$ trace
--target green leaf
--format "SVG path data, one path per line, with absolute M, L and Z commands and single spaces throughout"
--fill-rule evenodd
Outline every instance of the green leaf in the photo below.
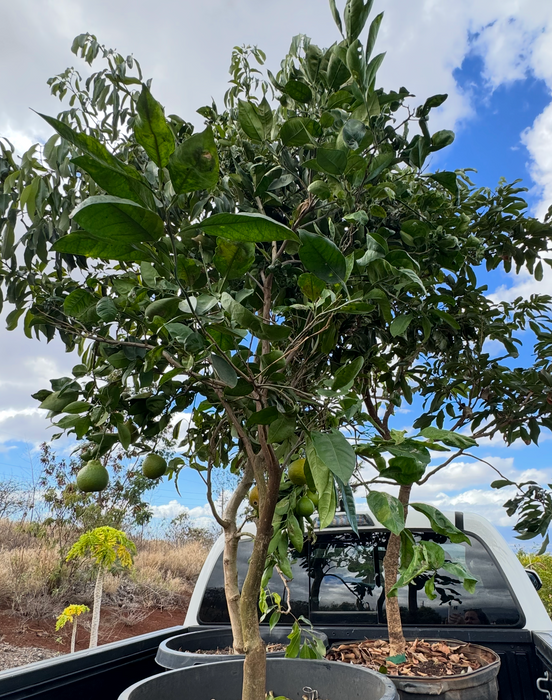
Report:
M 299 256 L 306 269 L 313 273 L 322 280 L 331 284 L 340 283 L 344 283 L 347 269 L 346 259 L 337 246 L 330 239 L 314 234 L 308 232 L 304 230 L 300 230 L 299 235 L 302 245 L 299 251 Z
M 336 391 L 341 389 L 354 380 L 361 370 L 364 364 L 364 357 L 357 357 L 352 361 L 341 367 L 336 372 L 335 377 L 331 386 L 332 390 Z
M 261 322 L 259 318 L 248 309 L 235 300 L 227 293 L 223 292 L 221 296 L 221 305 L 230 315 L 231 319 L 240 327 L 253 331 L 259 331 L 261 326 Z
M 471 544 L 469 538 L 450 521 L 441 511 L 430 505 L 419 503 L 411 503 L 410 506 L 415 510 L 424 514 L 429 519 L 432 529 L 438 534 L 447 536 L 451 542 L 456 543 L 464 542 Z
M 390 325 L 390 330 L 392 337 L 402 336 L 408 328 L 414 317 L 410 314 L 405 314 L 394 318 Z
M 60 120 L 42 114 L 38 114 L 59 133 L 61 137 L 75 146 L 83 153 L 91 158 L 78 161 L 79 166 L 89 173 L 102 188 L 114 195 L 136 201 L 153 209 L 155 205 L 153 197 L 146 179 L 134 168 L 124 163 L 111 154 L 104 144 L 88 134 L 77 132 Z M 97 165 L 91 162 L 93 160 L 97 161 Z M 117 177 L 117 174 L 125 177 Z
M 336 477 L 336 481 L 341 492 L 343 506 L 349 522 L 353 531 L 358 535 L 358 525 L 353 491 L 351 487 L 348 483 L 343 483 L 340 479 Z
M 371 511 L 379 522 L 397 536 L 403 531 L 405 527 L 404 508 L 401 502 L 395 497 L 385 492 L 371 491 L 367 497 L 367 502 Z
M 452 172 L 443 171 L 427 176 L 431 179 L 438 183 L 450 192 L 456 197 L 458 193 L 458 186 L 456 173 Z
M 148 155 L 158 167 L 166 167 L 175 148 L 175 141 L 173 133 L 165 118 L 162 106 L 152 96 L 147 86 L 143 84 L 141 93 L 136 105 L 137 114 L 134 124 L 134 133 L 137 141 L 145 150 Z
M 70 293 L 65 299 L 63 304 L 64 312 L 69 316 L 78 318 L 84 314 L 91 306 L 95 306 L 97 298 L 85 289 L 79 288 Z
M 211 216 L 187 228 L 186 230 L 199 229 L 210 235 L 222 237 L 232 241 L 253 242 L 265 242 L 291 240 L 299 241 L 298 236 L 286 226 L 264 215 L 255 213 L 220 213 Z
M 249 427 L 256 425 L 269 425 L 275 421 L 280 415 L 276 407 L 274 406 L 270 406 L 254 413 L 249 417 L 246 423 L 246 426 Z
M 319 148 L 317 151 L 316 162 L 318 169 L 325 173 L 336 176 L 342 175 L 347 165 L 347 155 L 344 151 L 327 148 Z
M 211 356 L 211 361 L 214 369 L 222 382 L 232 388 L 236 387 L 238 381 L 238 377 L 236 371 L 226 359 L 213 353 Z
M 317 507 L 320 520 L 320 528 L 323 529 L 329 525 L 330 525 L 335 516 L 337 502 L 333 478 L 330 476 L 327 481 L 325 486 L 322 492 L 319 492 L 319 502 Z
M 326 283 L 315 275 L 311 273 L 302 273 L 297 280 L 298 285 L 303 293 L 309 300 L 314 301 L 318 300 L 322 292 L 326 287 Z
M 390 459 L 388 463 L 388 467 L 380 472 L 380 477 L 392 479 L 401 485 L 410 485 L 418 481 L 423 475 L 425 471 L 425 465 L 414 457 L 406 456 L 398 456 Z
M 136 249 L 135 245 L 130 245 L 124 242 L 112 241 L 108 239 L 96 237 L 85 232 L 76 232 L 65 236 L 55 242 L 52 248 L 55 252 L 108 260 L 117 260 L 127 262 L 137 262 L 147 260 L 151 257 L 149 253 Z
M 72 163 L 89 174 L 98 185 L 109 194 L 123 199 L 127 199 L 143 205 L 152 210 L 156 208 L 154 197 L 147 184 L 136 177 L 129 175 L 128 172 L 118 167 L 114 167 L 86 154 L 72 159 Z
M 490 484 L 491 488 L 500 489 L 505 487 L 508 486 L 514 485 L 514 483 L 507 479 L 500 479 L 494 481 Z
M 180 194 L 201 190 L 210 190 L 217 184 L 219 177 L 219 160 L 212 129 L 208 126 L 205 131 L 193 135 L 177 147 L 169 159 L 168 168 L 175 193 Z
M 421 109 L 427 114 L 432 108 L 436 108 L 440 106 L 445 102 L 448 97 L 448 94 L 438 94 L 428 98 Z
M 296 80 L 291 79 L 286 84 L 284 88 L 284 92 L 297 102 L 306 103 L 310 102 L 312 99 L 312 92 L 310 88 L 306 83 Z
M 116 305 L 111 297 L 102 297 L 96 304 L 96 312 L 102 321 L 107 322 L 111 322 L 115 320 L 118 315 L 118 311 Z
M 398 665 L 406 662 L 406 655 L 404 654 L 398 654 L 396 655 L 387 657 L 385 660 L 390 662 L 396 665 Z
M 128 450 L 132 440 L 131 430 L 127 424 L 123 422 L 118 424 L 117 429 L 119 440 L 125 451 Z
M 471 594 L 475 593 L 475 588 L 478 581 L 462 564 L 455 562 L 445 562 L 442 566 L 442 568 L 452 575 L 458 578 L 462 583 L 464 588 Z
M 433 427 L 427 427 L 420 431 L 420 435 L 427 439 L 442 442 L 446 445 L 460 449 L 465 449 L 477 446 L 477 442 L 471 437 L 454 432 Z
M 437 598 L 437 594 L 435 592 L 435 576 L 433 576 L 426 581 L 424 588 L 425 593 L 429 600 L 434 600 Z
M 294 435 L 296 426 L 295 416 L 282 416 L 270 423 L 267 439 L 269 443 L 281 443 Z
M 369 182 L 376 178 L 394 162 L 395 158 L 394 153 L 383 152 L 374 157 L 371 161 L 368 172 L 366 177 L 366 181 Z
M 366 53 L 365 55 L 367 63 L 369 61 L 374 48 L 379 31 L 379 30 L 384 14 L 383 12 L 376 16 L 370 25 L 368 38 L 366 44 Z
M 280 138 L 283 144 L 289 147 L 298 146 L 302 146 L 312 142 L 313 136 L 320 136 L 322 132 L 320 125 L 312 119 L 307 117 L 292 117 L 281 126 L 280 133 Z
M 303 548 L 304 538 L 304 533 L 298 521 L 293 512 L 289 512 L 287 516 L 287 529 L 290 542 L 297 552 L 301 553 Z
M 363 30 L 366 23 L 373 4 L 373 0 L 366 0 L 366 4 L 363 0 L 347 0 L 344 11 L 344 19 L 346 31 L 346 36 L 349 43 L 357 39 Z
M 238 121 L 240 126 L 244 132 L 252 141 L 259 142 L 267 140 L 270 136 L 272 130 L 273 120 L 273 115 L 272 110 L 266 98 L 263 99 L 259 106 L 248 101 L 238 100 Z
M 454 132 L 447 130 L 442 130 L 433 134 L 431 138 L 431 150 L 436 151 L 440 150 L 450 145 L 454 142 L 455 138 Z
M 218 237 L 216 251 L 213 260 L 213 264 L 223 278 L 229 280 L 241 278 L 251 267 L 255 260 L 255 247 L 254 243 L 227 240 L 221 237 Z
M 101 195 L 87 198 L 73 210 L 70 216 L 75 221 L 89 234 L 96 238 L 126 244 L 130 244 L 156 240 L 163 235 L 164 229 L 163 221 L 158 215 L 130 200 L 126 200 L 108 195 Z
M 332 473 L 344 483 L 348 483 L 354 471 L 356 464 L 356 456 L 352 446 L 341 432 L 335 429 L 330 432 L 321 433 L 313 432 L 310 435 L 309 441 L 318 460 L 322 462 Z
M 335 0 L 329 0 L 330 4 L 330 8 L 332 13 L 333 18 L 341 34 L 343 34 L 343 32 L 341 20 L 339 13 L 336 6 Z
M 355 150 L 359 148 L 366 134 L 367 130 L 366 125 L 361 121 L 354 119 L 349 119 L 343 126 L 341 134 L 345 145 L 350 149 Z

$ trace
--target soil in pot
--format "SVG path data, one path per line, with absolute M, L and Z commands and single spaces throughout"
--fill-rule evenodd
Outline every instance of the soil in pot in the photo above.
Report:
M 373 669 L 389 675 L 398 689 L 402 700 L 415 696 L 417 700 L 438 697 L 444 700 L 460 697 L 464 700 L 496 700 L 498 693 L 497 677 L 501 659 L 493 651 L 478 645 L 439 640 L 417 640 L 407 641 L 406 660 L 400 663 L 396 658 L 391 661 L 389 643 L 384 640 L 367 640 L 335 645 L 328 652 L 326 659 L 358 665 Z
M 205 650 L 201 649 L 196 650 L 195 653 L 199 654 L 218 655 L 234 655 L 234 651 L 232 647 L 226 646 L 228 647 Z M 288 646 L 280 643 L 271 643 L 266 645 L 266 654 L 285 653 Z M 182 652 L 182 649 L 178 650 Z

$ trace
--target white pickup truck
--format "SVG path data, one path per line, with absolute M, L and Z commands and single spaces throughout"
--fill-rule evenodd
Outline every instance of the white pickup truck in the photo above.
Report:
M 412 584 L 398 592 L 406 636 L 433 638 L 455 638 L 488 646 L 500 654 L 502 662 L 499 678 L 500 700 L 544 698 L 536 683 L 545 691 L 548 687 L 543 666 L 549 664 L 552 672 L 552 623 L 536 590 L 539 580 L 534 572 L 526 572 L 505 540 L 485 518 L 471 513 L 446 513 L 447 517 L 469 536 L 472 545 L 454 544 L 432 531 L 424 514 L 410 511 L 407 524 L 417 538 L 435 541 L 443 546 L 450 560 L 462 563 L 478 580 L 474 593 L 470 594 L 447 571 L 441 570 L 435 580 L 436 600 L 429 600 L 424 591 L 425 576 L 421 576 Z M 359 538 L 352 531 L 344 515 L 338 515 L 331 526 L 318 534 L 315 542 L 306 546 L 301 554 L 293 554 L 293 580 L 290 585 L 292 613 L 296 616 L 303 615 L 328 635 L 330 642 L 385 636 L 385 597 L 383 589 L 383 562 L 388 534 L 372 515 L 359 515 Z M 222 564 L 223 540 L 222 536 L 212 548 L 195 586 L 184 624 L 189 630 L 229 624 L 224 595 Z M 240 545 L 239 558 L 242 575 L 251 551 L 251 541 L 246 540 Z M 275 576 L 270 589 L 284 595 L 282 583 Z
M 500 700 L 537 700 L 549 697 L 548 670 L 552 675 L 552 623 L 535 589 L 538 577 L 526 572 L 502 537 L 488 521 L 474 514 L 448 513 L 448 517 L 470 537 L 472 546 L 453 544 L 431 531 L 424 516 L 413 511 L 406 522 L 418 538 L 438 541 L 445 549 L 450 560 L 463 563 L 478 579 L 475 593 L 469 595 L 448 572 L 441 571 L 436 578 L 436 600 L 425 597 L 423 576 L 398 593 L 407 635 L 428 638 L 454 638 L 489 646 L 500 655 L 502 663 L 499 676 Z M 371 515 L 359 515 L 360 538 L 352 532 L 344 515 L 338 515 L 331 526 L 319 533 L 315 542 L 306 545 L 301 555 L 295 554 L 293 565 L 294 578 L 290 586 L 292 611 L 296 615 L 304 615 L 333 642 L 385 636 L 385 599 L 382 586 L 382 562 L 388 534 Z M 195 587 L 183 627 L 176 627 L 0 673 L 0 700 L 75 700 L 115 700 L 127 686 L 161 671 L 154 661 L 159 644 L 172 636 L 228 625 L 228 618 L 224 596 L 222 568 L 223 541 L 219 538 L 207 559 Z M 239 556 L 243 573 L 251 550 L 251 542 L 245 539 L 240 547 Z

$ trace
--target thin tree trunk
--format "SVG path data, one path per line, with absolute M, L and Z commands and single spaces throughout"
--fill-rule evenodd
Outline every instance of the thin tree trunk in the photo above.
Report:
M 233 523 L 227 528 L 225 528 L 225 544 L 223 558 L 223 566 L 225 586 L 225 592 L 229 616 L 232 629 L 233 639 L 233 649 L 235 654 L 243 654 L 245 650 L 241 618 L 240 617 L 240 593 L 238 581 L 237 552 L 239 540 L 235 523 Z
M 269 475 L 266 491 L 260 498 L 260 510 L 253 550 L 245 580 L 241 591 L 240 611 L 246 658 L 245 656 L 242 692 L 242 700 L 264 700 L 266 691 L 266 648 L 259 631 L 258 599 L 263 572 L 265 567 L 268 548 L 272 535 L 272 519 L 278 496 L 279 482 L 279 472 Z
M 403 630 L 398 600 L 398 596 L 388 597 L 388 593 L 397 581 L 398 577 L 401 543 L 400 536 L 391 533 L 388 543 L 386 553 L 383 561 L 386 599 L 386 616 L 390 647 L 390 656 L 404 654 L 406 646 Z M 405 521 L 407 515 L 411 486 L 400 486 L 399 499 L 404 507 Z
M 75 614 L 73 625 L 71 641 L 71 650 L 70 648 L 71 653 L 75 652 L 76 645 L 77 629 L 77 617 Z
M 94 592 L 94 597 L 92 617 L 89 649 L 97 647 L 98 641 L 98 636 L 100 617 L 101 603 L 103 588 L 103 582 L 105 573 L 101 566 L 98 571 Z

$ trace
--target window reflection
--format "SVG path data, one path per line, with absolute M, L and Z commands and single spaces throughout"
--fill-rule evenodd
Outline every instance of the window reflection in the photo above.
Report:
M 296 617 L 303 615 L 314 623 L 332 625 L 370 625 L 385 624 L 385 603 L 383 565 L 388 536 L 387 532 L 375 530 L 363 531 L 358 539 L 353 533 L 337 533 L 330 530 L 319 534 L 317 540 L 300 555 L 291 550 L 294 579 L 289 583 L 292 613 Z M 426 531 L 415 535 L 417 540 L 434 541 L 444 548 L 447 560 L 463 564 L 478 580 L 474 594 L 467 593 L 460 581 L 441 569 L 435 577 L 436 599 L 432 601 L 425 595 L 424 586 L 430 575 L 425 573 L 407 587 L 399 590 L 398 597 L 403 623 L 415 625 L 478 625 L 517 626 L 522 621 L 518 610 L 502 574 L 481 542 L 471 535 L 472 546 L 452 543 L 442 536 Z M 222 555 L 214 568 L 201 607 L 199 617 L 202 623 L 229 623 L 224 593 Z M 241 542 L 238 551 L 238 563 L 240 586 L 243 581 L 252 549 L 250 540 Z M 276 573 L 271 580 L 269 588 L 284 598 L 285 590 L 282 582 Z M 292 617 L 282 618 L 282 622 L 292 622 Z

